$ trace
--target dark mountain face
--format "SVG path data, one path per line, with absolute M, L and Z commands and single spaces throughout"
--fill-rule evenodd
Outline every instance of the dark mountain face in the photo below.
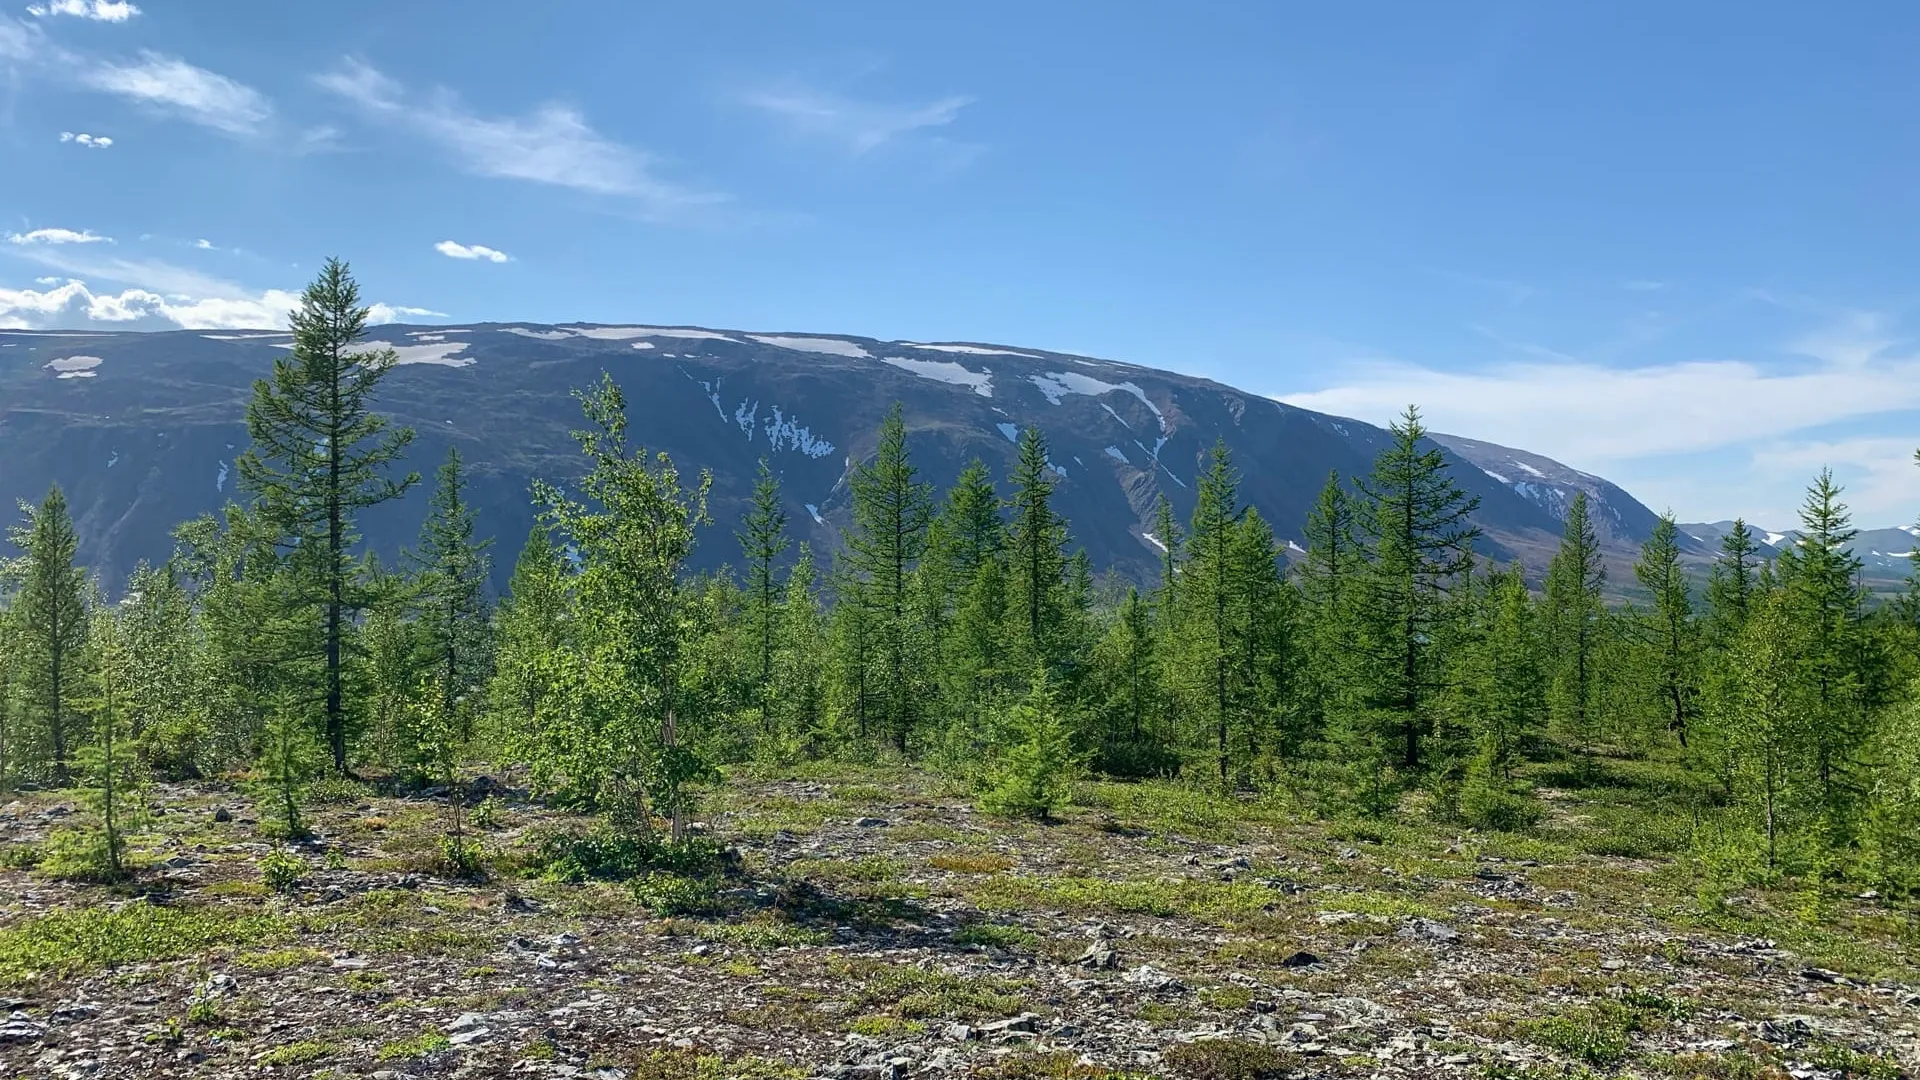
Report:
M 893 402 L 901 403 L 922 478 L 943 489 L 974 456 L 1008 476 L 1020 429 L 1037 425 L 1050 441 L 1060 508 L 1096 565 L 1144 581 L 1154 574 L 1158 550 L 1148 538 L 1157 497 L 1166 493 L 1183 520 L 1193 508 L 1195 478 L 1215 440 L 1225 440 L 1242 474 L 1242 500 L 1257 505 L 1283 539 L 1300 540 L 1306 514 L 1328 474 L 1363 475 L 1388 434 L 1370 425 L 1301 410 L 1208 381 L 1125 364 L 1027 349 L 661 327 L 484 324 L 461 327 L 378 326 L 369 339 L 396 347 L 402 363 L 383 384 L 378 407 L 419 432 L 409 466 L 428 477 L 451 443 L 470 463 L 481 532 L 497 537 L 495 582 L 501 584 L 533 519 L 528 482 L 537 475 L 563 484 L 581 474 L 583 459 L 570 433 L 582 420 L 571 391 L 610 373 L 626 392 L 634 441 L 669 453 L 684 472 L 713 471 L 715 527 L 706 531 L 696 561 L 707 567 L 738 560 L 732 533 L 763 456 L 780 475 L 795 535 L 822 550 L 834 547 L 848 518 L 850 464 L 872 452 L 876 428 Z M 237 497 L 231 462 L 247 442 L 243 414 L 252 387 L 291 340 L 285 334 L 187 332 L 67 335 L 0 331 L 0 498 L 38 500 L 55 481 L 67 491 L 83 539 L 81 558 L 115 588 L 137 561 L 164 559 L 173 525 Z M 1538 567 L 1560 527 L 1551 507 L 1458 458 L 1457 481 L 1480 500 L 1485 554 Z M 387 558 L 412 542 L 424 510 L 424 484 L 402 502 L 380 507 L 362 518 L 367 541 Z

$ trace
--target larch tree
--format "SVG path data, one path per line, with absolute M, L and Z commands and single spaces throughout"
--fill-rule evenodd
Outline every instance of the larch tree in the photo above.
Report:
M 1590 756 L 1597 733 L 1602 650 L 1607 616 L 1603 601 L 1606 574 L 1585 491 L 1575 492 L 1566 514 L 1562 541 L 1550 564 L 1546 582 L 1546 612 L 1549 653 L 1553 665 L 1548 688 L 1551 719 L 1558 731 L 1582 753 L 1583 768 L 1591 765 Z
M 853 528 L 847 535 L 848 562 L 859 583 L 859 595 L 867 604 L 862 627 L 867 663 L 879 665 L 868 686 L 868 676 L 862 673 L 862 706 L 878 705 L 880 730 L 904 754 L 925 708 L 924 677 L 920 654 L 918 629 L 913 622 L 913 574 L 926 551 L 933 510 L 929 485 L 920 481 L 908 454 L 906 428 L 897 403 L 883 422 L 874 458 L 857 465 L 852 476 Z
M 1029 658 L 1028 667 L 1042 667 L 1054 674 L 1067 658 L 1063 634 L 1067 617 L 1068 599 L 1065 588 L 1067 527 L 1051 504 L 1057 476 L 1049 462 L 1046 439 L 1038 429 L 1031 426 L 1021 433 L 1018 459 L 1010 481 L 1012 518 L 1007 530 L 1010 605 L 1016 631 Z
M 771 722 L 767 714 L 772 682 L 782 588 L 776 574 L 777 562 L 792 543 L 786 531 L 788 517 L 782 505 L 779 481 L 764 457 L 759 462 L 755 485 L 737 537 L 746 565 L 745 601 L 752 640 L 756 704 L 766 722 Z
M 465 495 L 468 482 L 457 447 L 451 447 L 438 471 L 414 560 L 419 579 L 417 606 L 420 637 L 435 695 L 429 706 L 439 711 L 438 724 L 461 746 L 473 738 L 476 711 L 491 663 L 490 605 L 487 594 L 492 538 L 477 537 L 474 509 Z
M 1368 477 L 1358 485 L 1365 504 L 1356 516 L 1369 545 L 1369 559 L 1362 602 L 1368 619 L 1365 636 L 1372 709 L 1386 741 L 1394 744 L 1398 767 L 1410 773 L 1422 766 L 1422 740 L 1435 722 L 1436 700 L 1443 686 L 1444 672 L 1438 651 L 1446 622 L 1458 614 L 1452 596 L 1469 574 L 1479 530 L 1470 520 L 1480 501 L 1462 490 L 1451 476 L 1443 450 L 1428 441 L 1417 408 L 1410 407 L 1390 426 L 1391 444 L 1379 454 Z
M 89 623 L 88 587 L 85 569 L 75 564 L 78 539 L 63 491 L 55 484 L 37 507 L 21 503 L 27 522 L 12 531 L 11 541 L 24 552 L 18 574 L 19 590 L 12 606 L 24 727 L 55 783 L 66 782 L 81 720 L 73 707 L 82 690 Z
M 1660 516 L 1633 569 L 1639 583 L 1650 595 L 1650 607 L 1640 615 L 1640 643 L 1650 659 L 1649 672 L 1662 709 L 1666 729 L 1675 736 L 1683 750 L 1688 746 L 1689 731 L 1697 709 L 1698 682 L 1698 632 L 1689 585 L 1680 562 L 1677 526 L 1671 512 Z
M 347 772 L 349 713 L 344 675 L 351 643 L 351 623 L 368 604 L 353 551 L 359 539 L 355 521 L 360 511 L 398 497 L 419 480 L 417 474 L 389 475 L 413 440 L 412 429 L 394 427 L 372 407 L 373 397 L 398 358 L 392 348 L 370 348 L 363 344 L 370 310 L 361 305 L 358 286 L 345 263 L 329 258 L 291 315 L 292 347 L 286 356 L 276 359 L 271 378 L 255 382 L 246 417 L 251 446 L 235 460 L 241 488 L 253 498 L 258 515 L 286 557 L 286 569 L 297 586 L 291 594 L 316 612 L 315 648 L 321 668 L 323 729 L 336 773 Z

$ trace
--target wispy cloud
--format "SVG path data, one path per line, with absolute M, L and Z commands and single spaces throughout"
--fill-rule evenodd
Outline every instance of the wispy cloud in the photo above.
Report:
M 1836 423 L 1858 424 L 1920 410 L 1920 354 L 1901 351 L 1878 317 L 1852 315 L 1790 347 L 1803 361 L 1702 360 L 1626 367 L 1600 364 L 1561 354 L 1464 370 L 1441 370 L 1400 361 L 1369 359 L 1345 365 L 1326 388 L 1280 395 L 1279 400 L 1306 408 L 1384 424 L 1409 403 L 1418 403 L 1432 427 L 1538 452 L 1597 472 L 1631 465 L 1616 480 L 1637 476 L 1647 486 L 1635 492 L 1657 503 L 1699 507 L 1737 497 L 1769 502 L 1763 509 L 1777 514 L 1793 500 L 1751 494 L 1770 489 L 1759 481 L 1762 465 L 1819 467 L 1819 456 L 1843 444 L 1795 437 Z M 1718 452 L 1748 458 L 1753 486 L 1736 490 L 1734 478 L 1714 481 L 1723 491 L 1697 491 L 1683 475 L 1662 479 L 1661 459 Z M 1911 472 L 1911 446 L 1900 457 Z M 1897 439 L 1872 453 L 1891 453 Z M 1696 499 L 1660 497 L 1684 491 Z M 1881 459 L 1861 456 L 1854 466 Z
M 601 135 L 572 107 L 546 104 L 523 116 L 488 117 L 467 110 L 452 93 L 443 89 L 419 96 L 362 60 L 348 59 L 339 69 L 316 77 L 319 85 L 377 118 L 450 151 L 463 167 L 476 174 L 553 185 L 593 194 L 634 199 L 662 217 L 692 207 L 726 201 L 725 195 L 697 191 L 658 177 L 648 155 Z
M 20 72 L 121 97 L 151 110 L 235 136 L 255 136 L 268 132 L 274 111 L 269 100 L 254 88 L 176 57 L 143 50 L 134 61 L 113 60 L 69 49 L 51 40 L 40 27 L 0 15 L 0 59 L 18 62 Z M 75 134 L 69 141 L 102 148 L 111 144 L 111 139 Z
M 745 103 L 780 120 L 794 135 L 834 143 L 858 157 L 921 132 L 950 127 L 976 99 L 963 95 L 949 96 L 924 104 L 903 104 L 862 100 L 811 88 L 788 87 L 745 94 Z M 936 136 L 942 146 L 972 152 L 979 147 Z
M 88 230 L 73 230 L 62 228 L 42 228 L 23 233 L 11 233 L 7 238 L 10 243 L 17 245 L 49 244 L 53 245 L 107 243 L 113 243 L 113 238 L 92 233 Z
M 62 131 L 58 139 L 63 143 L 73 143 L 80 146 L 90 148 L 103 149 L 111 147 L 114 141 L 110 136 L 98 136 L 83 132 L 78 133 Z
M 136 63 L 99 62 L 83 68 L 78 75 L 85 85 L 232 135 L 253 135 L 262 131 L 272 116 L 272 106 L 262 94 L 242 83 L 175 58 L 144 51 Z
M 35 17 L 70 16 L 96 21 L 117 23 L 126 21 L 141 12 L 140 8 L 125 0 L 51 0 L 47 3 L 29 5 L 26 10 Z
M 510 257 L 505 253 L 496 249 L 481 245 L 466 245 L 450 240 L 444 240 L 434 245 L 434 249 L 447 257 L 463 260 L 482 260 L 497 263 L 509 262 Z

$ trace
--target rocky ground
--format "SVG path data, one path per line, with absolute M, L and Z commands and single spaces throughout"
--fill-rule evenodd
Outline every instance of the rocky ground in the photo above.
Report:
M 736 777 L 710 800 L 700 829 L 738 852 L 714 893 L 681 896 L 673 882 L 558 884 L 517 873 L 530 832 L 568 819 L 506 790 L 480 816 L 494 874 L 478 883 L 432 873 L 445 800 L 356 795 L 314 808 L 319 841 L 302 847 L 279 892 L 264 881 L 257 808 L 234 789 L 157 787 L 138 882 L 113 888 L 62 882 L 31 866 L 37 846 L 77 808 L 63 793 L 23 793 L 0 813 L 0 1077 L 450 1077 L 760 1078 L 1391 1077 L 1896 1077 L 1920 1063 L 1920 938 L 1909 912 L 1871 896 L 1701 895 L 1682 862 L 1584 850 L 1573 831 L 1542 840 L 1337 822 L 1150 785 L 1088 785 L 1056 824 L 1010 824 L 977 814 L 964 795 L 923 774 L 884 772 L 801 780 Z

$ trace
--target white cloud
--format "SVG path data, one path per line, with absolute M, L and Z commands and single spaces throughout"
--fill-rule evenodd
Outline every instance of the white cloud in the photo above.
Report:
M 28 13 L 37 17 L 62 16 L 73 16 L 91 20 L 117 23 L 126 21 L 141 12 L 140 8 L 125 0 L 50 0 L 50 3 L 30 5 L 27 9 Z
M 83 132 L 79 133 L 62 131 L 58 139 L 64 143 L 74 143 L 84 147 L 102 149 L 112 147 L 114 140 L 109 136 L 97 136 Z
M 399 322 L 412 318 L 426 317 L 431 318 L 447 318 L 446 313 L 425 308 L 375 303 L 369 306 L 369 322 L 375 324 Z
M 1753 453 L 1752 464 L 1759 477 L 1774 481 L 1784 490 L 1799 490 L 1824 467 L 1831 467 L 1846 486 L 1842 497 L 1852 511 L 1856 526 L 1883 527 L 1892 522 L 1910 522 L 1920 510 L 1920 468 L 1915 467 L 1914 451 L 1920 444 L 1920 434 L 1899 437 L 1870 436 L 1832 440 L 1781 441 L 1764 444 Z M 1776 519 L 1796 523 L 1789 514 Z
M 496 263 L 503 263 L 509 261 L 509 256 L 502 251 L 481 245 L 466 245 L 450 240 L 445 240 L 434 244 L 435 250 L 447 257 L 464 260 L 484 260 Z
M 1736 360 L 1698 361 L 1634 368 L 1614 368 L 1580 362 L 1504 364 L 1471 371 L 1440 371 L 1397 362 L 1368 362 L 1355 367 L 1345 384 L 1315 391 L 1280 395 L 1279 400 L 1306 408 L 1385 423 L 1410 403 L 1419 403 L 1431 427 L 1525 448 L 1573 463 L 1617 461 L 1661 454 L 1718 448 L 1853 418 L 1920 408 L 1920 356 L 1891 357 L 1878 350 L 1861 359 L 1863 347 L 1827 342 L 1829 360 L 1787 370 Z
M 198 250 L 219 250 L 211 242 L 203 238 L 194 240 L 193 247 Z
M 1883 513 L 1907 491 L 1892 479 L 1905 475 L 1886 463 L 1897 459 L 1916 475 L 1911 456 L 1920 436 L 1901 440 L 1796 441 L 1796 433 L 1920 410 L 1920 354 L 1897 354 L 1881 319 L 1852 314 L 1834 328 L 1795 342 L 1790 350 L 1808 360 L 1765 364 L 1742 360 L 1701 360 L 1620 369 L 1569 358 L 1492 365 L 1473 370 L 1443 371 L 1397 361 L 1364 361 L 1348 366 L 1338 386 L 1277 396 L 1288 404 L 1384 424 L 1410 403 L 1419 405 L 1429 427 L 1545 454 L 1578 468 L 1609 475 L 1651 505 L 1672 505 L 1685 517 L 1746 515 L 1754 521 L 1773 521 L 1789 515 L 1807 478 L 1824 463 L 1861 485 L 1857 507 L 1862 516 Z M 1681 461 L 1678 456 L 1717 453 L 1744 466 Z
M 70 329 L 108 324 L 120 329 L 285 329 L 288 315 L 301 301 L 298 292 L 278 288 L 253 289 L 190 269 L 157 261 L 98 256 L 87 250 L 29 245 L 6 249 L 8 253 L 71 275 L 65 279 L 40 278 L 37 283 L 54 287 L 38 290 L 0 290 L 0 327 L 15 329 Z M 376 303 L 370 305 L 370 321 L 387 322 L 423 317 L 444 317 L 442 313 L 418 307 Z M 95 289 L 88 281 L 107 281 L 123 286 L 120 292 Z
M 112 238 L 95 234 L 88 230 L 77 231 L 63 228 L 42 228 L 23 233 L 13 233 L 8 235 L 9 242 L 15 245 L 49 244 L 54 245 L 106 243 L 113 243 Z
M 747 104 L 782 119 L 795 133 L 843 145 L 858 156 L 919 131 L 950 126 L 975 99 L 968 96 L 951 96 L 923 105 L 903 105 L 861 101 L 818 90 L 791 88 L 785 90 L 756 92 L 744 97 Z
M 521 117 L 485 117 L 466 110 L 452 93 L 444 90 L 416 97 L 402 85 L 361 60 L 349 59 L 337 70 L 317 77 L 319 85 L 372 115 L 441 146 L 455 156 L 466 169 L 480 175 L 542 183 L 590 193 L 636 199 L 660 215 L 725 200 L 726 196 L 696 192 L 655 176 L 646 155 L 597 133 L 576 110 L 551 103 Z
M 272 115 L 271 105 L 263 95 L 242 83 L 175 58 L 144 50 L 137 63 L 84 62 L 77 74 L 82 83 L 94 89 L 114 94 L 230 135 L 253 135 L 262 131 Z

